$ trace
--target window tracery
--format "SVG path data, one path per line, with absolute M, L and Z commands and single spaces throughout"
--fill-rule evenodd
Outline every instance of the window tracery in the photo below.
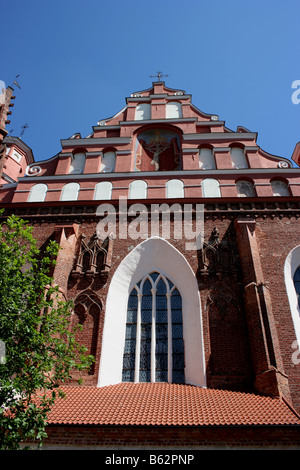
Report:
M 122 377 L 123 381 L 146 382 L 165 382 L 184 383 L 184 354 L 181 295 L 175 285 L 160 272 L 152 272 L 136 284 L 130 294 L 128 302 Z

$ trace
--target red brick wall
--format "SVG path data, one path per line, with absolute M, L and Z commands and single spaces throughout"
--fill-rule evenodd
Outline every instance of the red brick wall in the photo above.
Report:
M 46 430 L 48 437 L 44 443 L 45 450 L 49 446 L 103 446 L 110 446 L 114 448 L 123 447 L 129 448 L 142 446 L 146 447 L 157 446 L 163 448 L 169 446 L 173 448 L 177 446 L 184 447 L 200 446 L 211 447 L 222 447 L 226 446 L 243 447 L 266 447 L 271 446 L 276 448 L 300 446 L 300 435 L 298 427 L 276 427 L 252 426 L 196 427 L 165 427 L 161 426 L 153 427 L 131 427 L 109 426 L 98 427 L 86 426 L 48 426 Z
M 185 251 L 185 240 L 171 240 L 172 244 L 185 255 L 198 280 L 202 309 L 204 342 L 208 387 L 254 391 L 255 369 L 249 336 L 249 324 L 245 304 L 244 276 L 240 268 L 232 271 L 208 275 L 201 274 L 201 255 L 195 251 Z M 288 378 L 292 402 L 296 409 L 300 412 L 300 366 L 293 364 L 291 359 L 293 351 L 291 347 L 295 337 L 284 280 L 283 269 L 285 260 L 290 250 L 299 244 L 296 219 L 287 217 L 269 217 L 270 213 L 267 217 L 255 217 L 255 232 L 259 259 L 261 265 L 263 280 L 267 284 L 278 341 L 275 345 L 276 353 L 283 365 L 283 369 Z M 77 236 L 77 241 L 73 248 L 73 260 L 64 263 L 59 275 L 65 275 L 64 282 L 67 287 L 68 298 L 75 300 L 84 291 L 93 292 L 99 299 L 99 310 L 98 333 L 94 336 L 96 361 L 93 374 L 89 375 L 88 384 L 96 385 L 100 361 L 102 336 L 105 316 L 106 297 L 111 278 L 122 260 L 141 240 L 114 240 L 112 263 L 107 279 L 99 277 L 69 277 L 70 270 L 78 253 L 80 236 L 83 232 L 88 240 L 94 235 L 98 219 L 86 217 L 81 223 Z M 205 241 L 207 241 L 214 228 L 218 229 L 220 243 L 228 243 L 228 234 L 232 232 L 233 218 L 210 213 L 206 216 L 205 227 Z M 55 222 L 47 223 L 34 224 L 34 232 L 41 246 L 55 230 Z M 235 231 L 230 241 L 237 246 Z M 237 258 L 237 267 L 242 260 Z M 270 373 L 270 380 L 275 379 Z M 288 392 L 284 395 L 289 398 Z M 87 336 L 92 334 L 90 330 Z

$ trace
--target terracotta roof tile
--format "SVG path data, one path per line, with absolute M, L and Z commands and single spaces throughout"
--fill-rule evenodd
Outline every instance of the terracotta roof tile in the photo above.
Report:
M 231 425 L 300 425 L 300 417 L 294 412 L 279 398 L 264 397 L 254 394 L 202 388 L 190 385 L 183 385 L 163 383 L 122 383 L 99 388 L 84 386 L 62 386 L 62 390 L 66 393 L 66 398 L 58 398 L 48 418 L 48 424 L 124 425 L 168 425 L 173 426 L 182 425 L 186 426 Z

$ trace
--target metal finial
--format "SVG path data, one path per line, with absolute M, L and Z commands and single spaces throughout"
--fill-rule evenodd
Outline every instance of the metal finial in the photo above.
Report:
M 164 77 L 168 77 L 168 75 L 163 75 L 161 71 L 158 71 L 156 75 L 151 75 L 148 77 L 153 78 L 157 78 L 159 82 L 160 80 L 161 82 L 161 78 Z

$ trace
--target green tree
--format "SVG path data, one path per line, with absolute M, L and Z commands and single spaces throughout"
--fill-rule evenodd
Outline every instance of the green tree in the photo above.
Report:
M 93 360 L 92 356 L 88 356 L 86 349 L 78 344 L 75 337 L 77 329 L 70 329 L 70 316 L 72 312 L 72 303 L 60 299 L 58 287 L 53 285 L 53 280 L 48 273 L 55 262 L 59 247 L 55 242 L 50 242 L 46 249 L 41 253 L 34 238 L 32 229 L 27 222 L 15 216 L 9 216 L 0 226 L 0 337 L 2 352 L 0 359 L 0 450 L 11 450 L 23 448 L 22 442 L 34 441 L 40 446 L 46 436 L 47 417 L 57 397 L 63 395 L 58 386 L 67 380 L 73 370 L 84 370 L 90 367 Z

